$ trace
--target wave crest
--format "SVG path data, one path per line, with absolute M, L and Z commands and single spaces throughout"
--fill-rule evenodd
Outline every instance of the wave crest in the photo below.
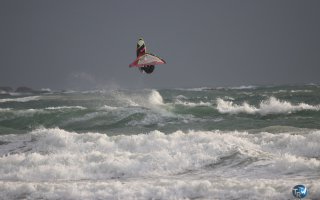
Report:
M 248 104 L 247 102 L 243 102 L 242 104 L 236 104 L 232 101 L 226 101 L 220 98 L 217 99 L 217 109 L 220 113 L 239 114 L 237 113 L 256 114 L 266 115 L 271 114 L 290 114 L 290 113 L 304 110 L 308 110 L 319 111 L 320 109 L 320 105 L 315 105 L 317 106 L 307 104 L 305 103 L 300 103 L 296 105 L 294 105 L 291 103 L 287 101 L 282 101 L 274 97 L 271 97 L 268 99 L 260 102 L 259 106 L 257 107 L 253 105 Z
M 320 140 L 320 131 L 315 131 L 297 135 L 286 133 L 277 135 L 263 132 L 255 134 L 249 134 L 245 132 L 197 131 L 178 131 L 168 134 L 158 131 L 153 131 L 147 134 L 110 136 L 104 134 L 94 133 L 79 134 L 75 132 L 69 132 L 59 128 L 49 129 L 41 128 L 24 135 L 10 135 L 0 136 L 0 141 L 3 142 L 0 154 L 0 175 L 3 179 L 16 180 L 87 179 L 106 179 L 122 177 L 153 176 L 162 176 L 179 174 L 191 170 L 199 170 L 210 166 L 216 168 L 217 173 L 224 173 L 227 168 L 228 176 L 238 172 L 230 170 L 235 166 L 243 165 L 243 160 L 248 160 L 246 168 L 242 169 L 242 173 L 251 176 L 250 167 L 256 167 L 252 162 L 260 163 L 262 167 L 261 177 L 267 171 L 275 171 L 278 175 L 282 174 L 286 165 L 296 166 L 289 171 L 294 172 L 307 169 L 312 174 L 320 168 L 320 161 L 316 159 L 320 148 L 317 144 Z M 231 164 L 228 159 L 232 160 Z

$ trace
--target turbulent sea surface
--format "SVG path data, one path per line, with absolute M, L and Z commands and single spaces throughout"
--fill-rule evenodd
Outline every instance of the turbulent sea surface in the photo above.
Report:
M 320 87 L 316 85 L 288 86 L 217 88 L 118 90 L 103 90 L 79 92 L 71 91 L 25 94 L 0 92 L 0 199 L 194 199 L 293 199 L 292 187 L 298 184 L 304 184 L 310 190 L 307 199 L 320 199 Z

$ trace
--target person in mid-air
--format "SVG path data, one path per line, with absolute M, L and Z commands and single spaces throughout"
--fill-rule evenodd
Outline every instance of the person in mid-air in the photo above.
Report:
M 129 67 L 138 67 L 140 71 L 140 72 L 144 72 L 148 74 L 150 74 L 154 71 L 155 67 L 155 65 L 161 64 L 165 64 L 166 62 L 162 59 L 152 54 L 148 53 L 146 53 L 146 46 L 144 40 L 141 38 L 140 38 L 137 43 L 137 51 L 136 49 L 137 58 L 134 62 L 129 65 Z

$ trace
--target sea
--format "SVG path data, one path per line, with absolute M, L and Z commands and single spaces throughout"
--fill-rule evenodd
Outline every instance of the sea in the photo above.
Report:
M 1 91 L 0 96 L 0 199 L 101 199 L 134 200 L 146 199 L 150 200 L 189 199 L 295 199 L 292 190 L 295 185 L 303 184 L 309 190 L 306 199 L 320 199 L 320 85 L 268 86 L 214 87 L 162 89 L 104 89 L 84 91 L 54 91 L 47 89 L 40 92 L 20 93 Z

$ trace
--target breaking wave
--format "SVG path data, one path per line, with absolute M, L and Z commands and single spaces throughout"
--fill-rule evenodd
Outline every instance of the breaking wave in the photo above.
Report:
M 271 114 L 290 114 L 290 113 L 304 110 L 308 110 L 319 111 L 320 109 L 320 105 L 311 105 L 304 103 L 300 103 L 295 105 L 287 101 L 282 101 L 274 97 L 270 97 L 270 98 L 261 102 L 258 107 L 249 104 L 246 102 L 241 103 L 243 104 L 236 104 L 232 101 L 226 101 L 220 98 L 217 99 L 217 109 L 220 113 L 239 114 L 237 113 L 256 114 L 266 115 Z
M 121 104 L 122 107 L 128 106 L 139 107 L 145 107 L 152 108 L 163 105 L 163 99 L 160 93 L 156 90 L 143 90 L 142 92 L 136 93 L 131 93 L 127 94 L 123 92 L 117 91 L 116 91 L 111 94 L 115 99 L 117 101 Z
M 155 90 L 152 90 L 150 94 L 149 95 L 148 99 L 149 101 L 148 100 L 149 105 L 153 106 L 151 107 L 155 106 L 164 105 L 163 99 L 159 92 Z
M 198 169 L 221 162 L 222 157 L 233 155 L 242 155 L 238 157 L 233 157 L 233 159 L 253 158 L 259 162 L 268 164 L 264 170 L 276 170 L 278 174 L 282 174 L 283 169 L 279 170 L 279 166 L 286 167 L 284 163 L 296 162 L 294 170 L 319 170 L 320 162 L 318 152 L 320 152 L 320 131 L 311 131 L 299 135 L 287 133 L 279 134 L 272 134 L 263 132 L 258 134 L 249 134 L 245 132 L 201 131 L 177 131 L 167 135 L 159 131 L 153 131 L 147 134 L 110 136 L 104 134 L 94 133 L 79 134 L 75 132 L 69 132 L 59 128 L 49 129 L 42 128 L 33 131 L 29 134 L 23 135 L 8 135 L 0 136 L 2 147 L 0 153 L 0 177 L 4 180 L 44 180 L 59 179 L 70 180 L 93 179 L 106 179 L 122 177 L 155 176 L 160 175 L 172 175 Z
M 320 106 L 319 97 L 320 91 L 318 87 L 259 87 L 255 89 L 250 87 L 235 88 L 203 88 L 185 89 L 101 90 L 81 92 L 58 92 L 33 94 L 1 95 L 0 106 L 0 199 L 288 199 L 292 198 L 291 188 L 299 182 L 307 185 L 310 190 L 308 198 L 319 199 L 320 177 L 320 139 L 319 120 Z
M 41 191 L 42 198 L 51 198 L 53 194 L 65 199 L 67 194 L 70 199 L 92 198 L 97 197 L 103 198 L 114 197 L 115 192 L 127 197 L 153 198 L 158 197 L 162 199 L 179 198 L 198 198 L 202 197 L 231 198 L 240 197 L 245 198 L 248 194 L 259 197 L 276 197 L 277 199 L 287 197 L 285 192 L 284 183 L 291 187 L 294 183 L 287 180 L 279 181 L 279 177 L 284 177 L 288 174 L 298 173 L 305 176 L 318 174 L 320 167 L 320 161 L 318 153 L 320 152 L 320 131 L 306 131 L 300 134 L 283 133 L 273 134 L 262 132 L 255 134 L 244 132 L 200 131 L 178 131 L 168 134 L 158 131 L 152 131 L 147 134 L 109 136 L 104 134 L 94 133 L 79 134 L 75 132 L 69 132 L 59 128 L 49 129 L 42 128 L 23 135 L 6 135 L 0 136 L 1 145 L 0 154 L 0 186 L 6 190 L 0 190 L 2 197 L 12 197 L 17 194 L 35 197 L 36 191 Z M 310 186 L 319 186 L 316 182 L 308 181 Z M 70 193 L 68 191 L 74 184 L 78 185 Z M 97 194 L 96 191 L 103 187 L 102 193 Z M 271 187 L 270 191 L 263 189 L 266 187 Z M 232 193 L 236 187 L 237 193 Z M 144 193 L 150 189 L 151 193 Z M 188 179 L 194 176 L 198 178 Z M 126 193 L 122 192 L 126 188 Z

